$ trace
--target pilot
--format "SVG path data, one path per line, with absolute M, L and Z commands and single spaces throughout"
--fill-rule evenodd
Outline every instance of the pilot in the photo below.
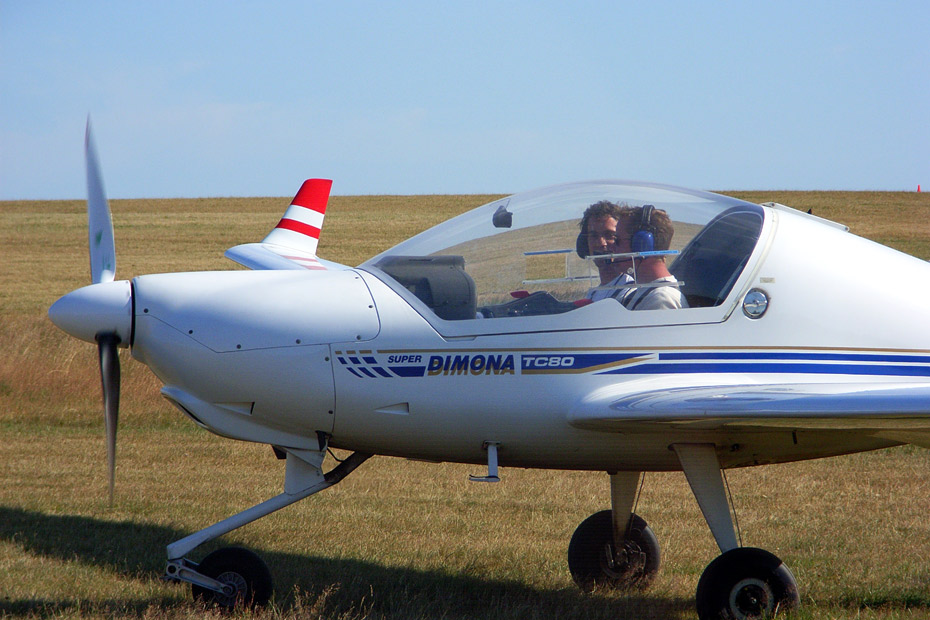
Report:
M 629 239 L 621 236 L 625 228 L 624 223 L 629 219 L 632 209 L 628 206 L 603 200 L 589 206 L 584 213 L 580 225 L 581 231 L 578 237 L 576 248 L 578 255 L 582 257 L 624 253 L 630 252 Z M 635 282 L 628 272 L 632 270 L 632 263 L 629 259 L 623 260 L 619 259 L 595 258 L 594 262 L 599 272 L 600 285 L 589 290 L 585 297 L 595 301 L 618 295 L 625 291 L 624 287 Z
M 636 257 L 633 271 L 635 283 L 647 285 L 628 287 L 611 295 L 619 300 L 627 309 L 634 310 L 674 309 L 689 306 L 678 286 L 677 280 L 667 269 L 665 255 Z M 628 217 L 623 219 L 623 232 L 621 236 L 627 248 L 619 251 L 647 252 L 668 250 L 675 230 L 666 211 L 645 204 L 643 207 L 630 208 Z

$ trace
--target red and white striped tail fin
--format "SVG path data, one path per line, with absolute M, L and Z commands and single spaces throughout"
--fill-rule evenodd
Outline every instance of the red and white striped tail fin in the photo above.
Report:
M 250 269 L 267 270 L 339 270 L 349 268 L 344 265 L 318 258 L 316 252 L 332 183 L 325 179 L 310 179 L 305 181 L 276 227 L 259 243 L 241 244 L 228 249 L 225 253 L 226 257 Z
M 315 255 L 333 180 L 319 179 L 308 179 L 303 184 L 279 223 L 265 238 L 262 243 L 278 245 L 298 249 L 304 253 Z

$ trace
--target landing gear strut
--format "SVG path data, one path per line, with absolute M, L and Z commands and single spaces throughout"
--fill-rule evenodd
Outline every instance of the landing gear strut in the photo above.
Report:
M 700 508 L 722 553 L 707 566 L 698 584 L 696 596 L 696 606 L 700 620 L 745 620 L 770 617 L 797 607 L 800 601 L 797 585 L 791 572 L 778 557 L 765 550 L 739 546 L 714 444 L 673 444 L 674 448 Z
M 195 598 L 227 608 L 264 605 L 270 600 L 273 589 L 271 574 L 264 562 L 251 551 L 234 547 L 221 549 L 208 555 L 199 565 L 184 557 L 198 546 L 336 484 L 369 458 L 370 454 L 354 453 L 330 471 L 324 474 L 321 469 L 326 450 L 324 444 L 319 451 L 286 449 L 285 492 L 176 542 L 168 546 L 168 562 L 164 579 L 170 581 L 190 583 Z
M 799 606 L 798 586 L 790 570 L 778 557 L 765 550 L 739 546 L 715 446 L 711 444 L 672 444 L 672 448 L 677 455 L 690 486 L 721 553 L 704 571 L 697 587 L 696 606 L 700 620 L 753 620 L 773 617 Z M 618 588 L 644 588 L 650 584 L 659 568 L 660 560 L 659 546 L 655 536 L 644 520 L 632 512 L 642 477 L 640 472 L 618 472 L 611 475 L 611 509 L 594 514 L 579 525 L 571 539 L 568 555 L 569 567 L 574 580 L 583 591 L 590 591 L 601 587 Z

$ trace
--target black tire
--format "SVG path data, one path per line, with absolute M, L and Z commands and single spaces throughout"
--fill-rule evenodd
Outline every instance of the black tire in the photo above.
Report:
M 613 535 L 612 514 L 609 509 L 592 515 L 580 524 L 572 536 L 568 551 L 568 564 L 573 580 L 584 591 L 589 592 L 599 588 L 620 589 L 644 589 L 650 585 L 659 569 L 660 563 L 660 547 L 655 535 L 642 518 L 634 514 L 626 537 L 620 545 L 614 545 Z
M 720 555 L 705 569 L 697 586 L 696 603 L 699 619 L 704 620 L 743 620 L 761 618 L 770 618 L 798 607 L 800 600 L 796 581 L 787 566 L 774 554 L 759 548 L 742 547 L 734 549 Z
M 238 607 L 252 608 L 266 605 L 270 599 L 273 591 L 273 585 L 271 573 L 264 561 L 256 554 L 246 549 L 237 547 L 226 547 L 213 552 L 204 558 L 196 570 L 202 574 L 234 587 L 233 593 L 229 595 L 215 592 L 196 585 L 192 585 L 192 593 L 195 599 L 203 602 L 208 605 L 231 609 Z

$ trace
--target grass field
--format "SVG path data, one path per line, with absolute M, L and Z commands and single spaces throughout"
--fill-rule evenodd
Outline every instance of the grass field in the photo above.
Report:
M 49 324 L 44 311 L 62 294 L 88 282 L 85 206 L 80 201 L 0 202 L 0 463 L 0 616 L 48 618 L 191 618 L 214 614 L 196 607 L 187 588 L 162 582 L 166 544 L 280 492 L 284 468 L 268 448 L 221 439 L 195 428 L 158 395 L 159 385 L 146 368 L 122 354 L 123 380 L 115 507 L 108 509 L 105 452 L 96 352 L 91 345 L 74 341 Z M 500 485 L 476 485 L 466 481 L 474 466 L 432 465 L 375 456 L 337 487 L 239 530 L 195 552 L 195 559 L 215 547 L 238 543 L 256 551 L 270 564 L 278 591 L 271 607 L 254 615 L 264 618 L 694 618 L 693 597 L 699 575 L 718 551 L 681 473 L 649 474 L 638 511 L 650 522 L 662 545 L 663 567 L 652 589 L 631 596 L 612 593 L 580 594 L 570 579 L 565 560 L 570 533 L 586 516 L 609 505 L 606 474 L 503 469 Z M 801 586 L 802 618 L 930 618 L 930 451 L 904 447 L 838 458 L 728 472 L 744 544 L 767 548 L 786 560 Z M 164 271 L 236 268 L 221 255 L 231 245 L 260 240 L 285 210 L 289 198 L 113 201 L 119 278 Z M 421 229 L 494 198 L 488 196 L 333 197 L 319 251 L 326 258 L 354 265 Z M 871 192 L 734 192 L 751 201 L 779 201 L 849 225 L 853 232 L 930 260 L 930 198 L 926 194 Z

